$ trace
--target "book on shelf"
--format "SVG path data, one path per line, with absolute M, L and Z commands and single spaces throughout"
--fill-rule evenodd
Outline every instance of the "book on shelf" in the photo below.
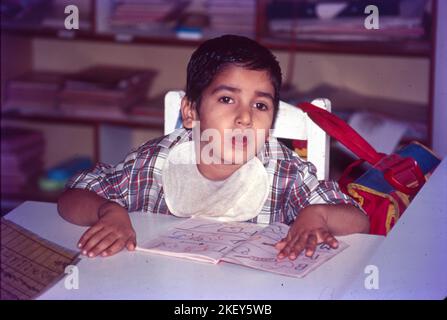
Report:
M 255 31 L 256 1 L 251 0 L 249 1 L 223 1 L 209 0 L 207 7 L 207 12 L 210 18 L 210 29 L 222 34 L 229 33 L 243 35 L 253 35 Z
M 134 94 L 127 93 L 125 94 L 118 92 L 103 93 L 101 92 L 88 92 L 80 90 L 68 90 L 61 93 L 60 108 L 63 109 L 68 106 L 81 108 L 112 109 L 115 107 L 123 108 L 124 109 L 144 99 L 146 95 L 146 91 L 134 92 Z
M 380 29 L 376 30 L 369 30 L 364 27 L 364 20 L 356 18 L 342 18 L 330 20 L 308 19 L 297 20 L 289 19 L 275 19 L 269 21 L 269 27 L 271 36 L 281 38 L 289 38 L 294 37 L 298 39 L 323 40 L 370 40 L 415 39 L 422 38 L 425 34 L 425 30 L 420 19 L 414 18 L 399 18 L 383 17 L 380 21 Z
M 267 6 L 267 17 L 270 36 L 281 38 L 292 38 L 312 40 L 360 40 L 383 41 L 413 39 L 423 38 L 426 34 L 424 7 L 426 1 L 401 1 L 397 0 L 368 2 L 362 1 L 338 1 L 324 2 L 306 1 L 298 2 L 285 0 L 270 2 Z M 368 5 L 376 5 L 380 10 L 380 25 L 379 29 L 370 30 L 365 27 L 365 17 L 364 8 Z
M 67 77 L 64 83 L 64 90 L 91 90 L 95 91 L 100 90 L 126 90 L 141 86 L 148 86 L 157 73 L 154 69 L 146 70 L 132 68 L 98 65 L 83 70 Z
M 6 86 L 5 102 L 2 107 L 2 111 L 15 110 L 23 110 L 28 111 L 43 110 L 50 111 L 56 108 L 58 101 L 58 97 L 63 85 L 63 74 L 43 71 L 32 71 L 34 72 L 29 72 L 7 81 Z
M 117 118 L 121 117 L 126 113 L 128 108 L 135 104 L 145 100 L 149 89 L 158 71 L 151 69 L 141 69 L 100 65 L 96 65 L 75 73 L 54 73 L 42 71 L 34 71 L 7 81 L 5 102 L 2 106 L 2 112 L 17 111 L 23 114 L 40 114 L 49 115 L 64 114 L 101 117 L 103 116 Z
M 63 80 L 63 74 L 61 73 L 41 71 L 35 71 L 31 72 L 28 72 L 8 81 L 8 88 L 14 89 L 31 90 L 46 90 L 51 92 L 56 91 L 61 87 Z
M 246 222 L 222 222 L 215 219 L 193 217 L 184 221 L 153 239 L 137 247 L 139 251 L 193 260 L 200 262 L 213 263 L 226 262 L 283 275 L 300 278 L 305 276 L 348 247 L 346 243 L 339 241 L 339 245 L 335 250 L 324 244 L 319 244 L 313 256 L 309 258 L 302 253 L 294 261 L 287 258 L 277 259 L 278 251 L 274 246 L 277 242 L 286 237 L 289 227 L 282 223 L 275 223 L 268 225 L 262 225 Z
M 306 19 L 317 18 L 326 19 L 350 17 L 357 17 L 364 18 L 365 16 L 364 9 L 369 5 L 374 5 L 380 8 L 380 13 L 381 17 L 388 16 L 396 16 L 400 14 L 401 6 L 401 0 L 335 0 L 325 1 L 303 0 L 299 1 L 293 0 L 282 0 L 278 1 L 269 1 L 266 8 L 268 18 L 292 18 Z M 410 2 L 422 2 L 420 1 L 405 1 Z
M 147 70 L 119 67 L 103 66 L 99 65 L 83 70 L 76 74 L 69 76 L 65 81 L 65 85 L 60 95 L 60 109 L 67 113 L 88 115 L 88 114 L 101 116 L 101 112 L 104 116 L 119 116 L 123 114 L 127 108 L 140 101 L 145 99 L 149 88 L 157 72 L 154 70 Z
M 146 28 L 155 27 L 160 24 L 164 24 L 174 20 L 177 18 L 189 3 L 188 1 L 175 1 L 153 0 L 145 1 L 144 3 L 126 0 L 116 2 L 116 5 L 112 7 L 110 17 L 108 22 L 111 28 L 117 30 L 121 27 L 142 28 Z

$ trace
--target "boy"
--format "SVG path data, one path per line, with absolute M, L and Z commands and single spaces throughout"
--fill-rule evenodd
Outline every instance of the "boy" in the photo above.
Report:
M 318 243 L 324 242 L 336 249 L 338 244 L 334 236 L 369 231 L 369 220 L 353 200 L 341 192 L 335 182 L 317 182 L 314 165 L 303 161 L 269 134 L 278 108 L 281 83 L 281 70 L 276 59 L 268 49 L 245 37 L 227 35 L 204 42 L 192 55 L 187 70 L 186 94 L 181 103 L 181 111 L 184 128 L 176 130 L 170 135 L 147 142 L 128 155 L 123 162 L 113 167 L 99 163 L 92 172 L 83 172 L 72 180 L 58 202 L 59 213 L 65 219 L 75 224 L 91 226 L 82 236 L 78 245 L 88 257 L 112 255 L 123 249 L 135 250 L 136 238 L 128 215 L 129 211 L 142 211 L 180 216 L 211 216 L 227 221 L 249 221 L 261 223 L 280 221 L 292 225 L 286 238 L 276 244 L 279 258 L 295 259 L 304 249 L 305 255 L 312 256 Z

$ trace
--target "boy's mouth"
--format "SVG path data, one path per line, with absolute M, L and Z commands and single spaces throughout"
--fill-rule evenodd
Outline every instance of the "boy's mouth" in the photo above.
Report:
M 248 144 L 248 138 L 245 136 L 241 136 L 237 137 L 232 137 L 232 145 L 235 146 L 246 147 Z

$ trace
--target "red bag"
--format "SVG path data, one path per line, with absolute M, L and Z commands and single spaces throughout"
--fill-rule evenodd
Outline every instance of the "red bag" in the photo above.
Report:
M 431 150 L 416 142 L 412 142 L 395 153 L 390 155 L 379 153 L 351 127 L 345 122 L 333 114 L 309 103 L 302 103 L 297 106 L 309 115 L 313 121 L 332 137 L 336 139 L 360 158 L 347 167 L 338 182 L 343 192 L 349 195 L 359 203 L 368 215 L 370 220 L 370 234 L 386 235 L 391 229 L 414 197 L 440 162 L 440 159 L 435 156 Z M 352 179 L 350 175 L 353 169 L 366 162 L 370 165 L 369 169 L 357 179 Z

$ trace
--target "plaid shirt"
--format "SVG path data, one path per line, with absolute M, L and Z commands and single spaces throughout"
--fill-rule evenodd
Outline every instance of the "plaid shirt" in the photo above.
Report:
M 131 211 L 141 211 L 162 214 L 171 214 L 166 204 L 162 184 L 162 168 L 169 152 L 175 145 L 192 140 L 191 130 L 179 129 L 169 135 L 149 141 L 127 155 L 123 161 L 115 166 L 98 163 L 92 171 L 81 173 L 70 180 L 67 185 L 68 188 L 79 188 L 93 191 L 100 196 L 116 202 Z M 260 223 L 270 223 L 278 221 L 288 224 L 292 223 L 300 210 L 312 204 L 351 204 L 359 207 L 353 199 L 341 192 L 336 182 L 328 181 L 318 181 L 316 177 L 316 170 L 313 164 L 301 160 L 298 155 L 282 144 L 276 138 L 270 137 L 264 146 L 263 150 L 257 155 L 266 168 L 270 181 L 270 191 L 261 211 L 258 216 L 250 221 Z

